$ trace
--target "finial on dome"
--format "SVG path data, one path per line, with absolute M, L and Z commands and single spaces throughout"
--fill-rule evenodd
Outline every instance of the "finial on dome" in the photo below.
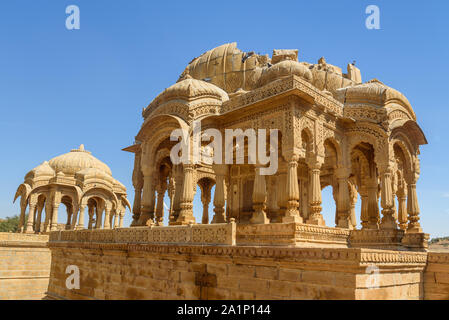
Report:
M 81 151 L 85 151 L 84 143 L 83 145 L 82 143 L 79 147 L 80 152 Z

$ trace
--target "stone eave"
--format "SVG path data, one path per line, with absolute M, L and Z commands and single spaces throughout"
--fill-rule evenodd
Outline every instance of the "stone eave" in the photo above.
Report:
M 138 153 L 140 150 L 140 144 L 134 144 L 132 145 L 122 149 L 122 151 L 124 151 L 132 153 Z
M 223 115 L 239 109 L 250 107 L 274 98 L 279 98 L 293 94 L 310 103 L 320 106 L 328 113 L 339 117 L 343 116 L 343 104 L 332 97 L 325 94 L 311 84 L 296 75 L 292 75 L 272 82 L 262 87 L 240 95 L 235 97 L 224 103 L 223 103 L 220 114 Z

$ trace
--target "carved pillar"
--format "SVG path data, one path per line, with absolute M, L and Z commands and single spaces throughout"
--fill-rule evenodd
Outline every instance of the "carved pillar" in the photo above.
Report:
M 88 222 L 88 229 L 92 229 L 94 224 L 94 220 L 95 210 L 96 209 L 94 205 L 89 205 L 88 208 L 89 221 Z
M 194 164 L 183 164 L 184 174 L 184 179 L 181 197 L 180 202 L 180 211 L 179 216 L 175 224 L 186 224 L 195 223 L 195 219 L 193 215 L 193 205 L 194 193 L 193 186 Z
M 286 191 L 287 203 L 285 215 L 282 220 L 283 223 L 302 223 L 303 220 L 299 213 L 299 199 L 300 195 L 299 192 L 298 177 L 297 173 L 298 169 L 298 163 L 299 157 L 293 154 L 288 163 L 287 182 L 286 187 Z
M 132 177 L 133 185 L 135 191 L 133 207 L 133 220 L 130 226 L 135 226 L 139 224 L 138 223 L 141 213 L 141 206 L 143 183 L 143 175 L 141 169 L 141 157 L 142 153 L 138 151 L 135 155 L 133 175 Z
M 65 228 L 66 230 L 70 230 L 71 228 L 71 219 L 74 212 L 73 211 L 73 206 L 71 205 L 67 205 L 66 209 L 67 215 L 67 220 Z
M 267 196 L 266 191 L 266 177 L 260 174 L 261 166 L 255 166 L 255 176 L 253 192 L 253 206 L 254 212 L 252 217 L 249 221 L 253 224 L 267 224 L 270 223 L 265 213 Z
M 141 213 L 138 224 L 141 225 L 152 225 L 153 223 L 155 203 L 155 194 L 153 178 L 152 172 L 147 171 L 143 173 L 144 175 L 144 180 L 142 200 L 142 204 Z
M 42 231 L 46 233 L 50 231 L 51 218 L 52 214 L 52 205 L 51 198 L 52 197 L 48 196 L 45 203 L 45 218 L 44 225 Z
M 362 229 L 364 229 L 368 228 L 369 224 L 369 220 L 368 203 L 368 193 L 367 189 L 365 185 L 363 185 L 360 190 L 361 204 L 361 221 Z
M 277 189 L 278 194 L 277 195 L 277 204 L 279 208 L 278 213 L 280 219 L 284 219 L 287 209 L 287 167 L 285 163 L 280 161 L 278 178 Z
M 104 229 L 111 229 L 110 218 L 111 212 L 111 208 L 109 204 L 106 204 L 105 209 L 104 225 Z
M 337 168 L 336 173 L 338 184 L 338 191 L 336 207 L 337 207 L 337 227 L 351 229 L 353 229 L 351 218 L 351 210 L 349 190 L 348 182 L 349 176 L 349 170 L 345 168 Z
M 216 183 L 214 197 L 214 216 L 211 223 L 226 223 L 225 208 L 226 186 L 225 177 L 228 172 L 228 167 L 225 165 L 213 165 L 213 168 L 216 175 Z
M 82 203 L 80 206 L 79 212 L 78 223 L 77 223 L 75 228 L 76 230 L 80 230 L 84 229 L 84 216 L 85 212 L 86 204 Z M 76 221 L 75 222 L 76 224 Z
M 26 223 L 25 218 L 27 203 L 27 198 L 23 195 L 21 196 L 20 207 L 20 216 L 18 229 L 20 233 L 23 233 L 25 231 L 26 227 Z
M 95 229 L 100 229 L 102 228 L 103 220 L 103 212 L 105 208 L 105 206 L 103 205 L 99 206 L 98 203 L 96 209 L 96 214 Z
M 399 227 L 402 231 L 407 229 L 407 224 L 408 220 L 407 215 L 407 187 L 404 182 L 402 182 L 402 186 L 398 189 L 397 193 L 398 205 L 398 217 Z
M 172 219 L 174 204 L 175 188 L 176 186 L 175 179 L 172 174 L 169 178 L 168 192 L 169 200 L 170 198 L 169 216 L 169 222 L 173 220 Z
M 201 187 L 201 201 L 203 206 L 202 223 L 203 224 L 208 224 L 209 222 L 209 204 L 211 200 L 211 190 L 212 184 L 211 184 L 208 179 L 207 182 L 202 182 Z M 216 190 L 215 193 L 217 192 Z
M 414 178 L 408 186 L 407 208 L 408 214 L 409 224 L 407 230 L 408 233 L 423 233 L 421 226 L 419 222 L 419 213 L 420 213 L 417 196 L 416 187 L 416 180 Z
M 161 226 L 163 225 L 163 218 L 164 200 L 164 196 L 167 189 L 167 183 L 166 179 L 162 179 L 162 180 L 157 187 L 157 195 L 156 216 L 156 225 Z
M 176 224 L 176 221 L 179 215 L 180 209 L 180 201 L 182 193 L 183 187 L 183 172 L 182 165 L 176 165 L 173 167 L 174 183 L 174 188 L 173 205 L 171 205 L 172 209 L 171 216 L 170 214 L 169 220 L 169 224 Z
M 41 233 L 41 226 L 42 214 L 44 207 L 44 201 L 40 201 L 38 202 L 37 213 L 37 217 L 35 223 L 35 232 L 39 233 L 40 231 Z
M 366 227 L 368 229 L 378 229 L 379 227 L 379 209 L 377 193 L 378 193 L 378 186 L 377 179 L 374 179 L 368 183 L 367 188 L 367 192 L 368 196 L 367 197 L 368 205 L 367 209 L 368 211 L 369 221 Z
M 310 199 L 309 208 L 309 213 L 310 215 L 308 221 L 307 219 L 307 224 L 311 224 L 316 225 L 325 226 L 325 222 L 321 213 L 322 207 L 321 208 L 322 198 L 321 194 L 320 173 L 320 169 L 323 162 L 315 160 L 309 162 L 310 180 L 310 193 L 309 201 Z
M 124 210 L 120 213 L 120 217 L 119 226 L 121 228 L 123 228 L 123 220 L 125 212 L 125 210 Z
M 31 195 L 30 197 L 29 204 L 29 210 L 27 223 L 26 228 L 26 233 L 34 233 L 35 212 L 36 210 L 37 202 L 37 198 L 35 195 Z
M 135 191 L 133 207 L 133 222 L 132 220 L 131 226 L 135 226 L 139 224 L 138 223 L 141 213 L 141 206 L 142 192 L 143 184 L 139 184 L 135 186 L 134 185 Z
M 381 176 L 381 198 L 382 214 L 382 218 L 380 226 L 381 229 L 389 230 L 393 230 L 397 229 L 397 225 L 396 221 L 394 217 L 393 203 L 392 180 L 392 170 L 389 166 L 381 169 L 380 178 Z
M 51 225 L 50 230 L 53 231 L 57 231 L 58 227 L 58 212 L 61 199 L 61 193 L 58 191 L 56 191 L 53 196 L 52 215 L 51 221 Z

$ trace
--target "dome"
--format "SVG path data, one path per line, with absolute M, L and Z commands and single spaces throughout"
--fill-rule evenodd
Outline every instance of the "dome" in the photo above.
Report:
M 312 81 L 313 77 L 311 72 L 308 67 L 304 64 L 293 60 L 284 60 L 279 62 L 267 69 L 263 73 L 260 79 L 260 84 L 264 85 L 273 81 L 281 77 L 292 75 L 296 75 L 309 82 Z
M 229 100 L 228 94 L 220 88 L 210 83 L 200 80 L 194 79 L 188 75 L 184 79 L 178 82 L 166 89 L 160 94 L 155 98 L 151 105 L 158 105 L 171 100 L 175 100 L 179 99 L 183 100 L 190 101 L 196 100 L 202 98 L 210 98 L 218 100 L 222 102 Z
M 242 88 L 246 90 L 250 90 L 254 89 L 258 79 L 259 72 L 262 67 L 266 66 L 269 61 L 268 55 L 261 56 L 253 52 L 243 52 L 237 48 L 237 43 L 234 42 L 221 45 L 204 53 L 190 62 L 180 77 L 181 79 L 187 74 L 196 79 L 210 79 L 210 83 L 214 84 L 229 93 L 235 92 L 238 88 Z
M 416 120 L 415 114 L 408 99 L 400 92 L 384 84 L 377 79 L 373 79 L 365 83 L 337 90 L 337 99 L 346 104 L 345 106 L 353 104 L 365 104 L 383 107 L 390 103 L 396 103 L 404 107 L 410 114 L 413 119 Z
M 55 174 L 55 172 L 51 167 L 47 161 L 45 161 L 40 165 L 30 171 L 25 177 L 30 177 L 45 176 L 49 176 L 53 177 Z
M 84 169 L 92 168 L 97 169 L 111 176 L 112 172 L 108 166 L 93 156 L 88 151 L 84 150 L 84 145 L 82 145 L 77 149 L 71 150 L 70 152 L 59 156 L 54 158 L 49 161 L 49 165 L 57 172 L 61 172 L 70 175 L 74 175 L 78 172 Z

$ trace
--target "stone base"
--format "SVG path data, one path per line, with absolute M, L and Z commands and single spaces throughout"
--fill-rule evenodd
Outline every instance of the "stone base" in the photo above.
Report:
M 428 242 L 430 237 L 429 234 L 423 233 L 413 233 L 407 232 L 404 236 L 402 240 L 402 245 L 410 250 L 417 251 L 427 251 L 428 249 Z
M 206 246 L 149 244 L 79 243 L 50 242 L 49 247 L 52 253 L 51 276 L 48 292 L 49 298 L 70 299 L 114 299 L 153 300 L 164 299 L 238 300 L 341 299 L 423 299 L 423 293 L 421 289 L 423 280 L 422 274 L 426 263 L 427 253 L 348 248 L 299 248 L 247 246 Z M 66 278 L 65 267 L 69 263 L 80 267 L 80 289 L 69 290 L 65 285 Z
M 350 235 L 349 242 L 351 247 L 384 249 L 397 250 L 407 250 L 402 244 L 402 240 L 404 236 L 405 232 L 402 230 L 388 230 L 376 229 L 374 230 L 367 229 L 363 230 L 352 230 Z
M 297 223 L 278 223 L 276 224 L 254 225 L 237 225 L 237 236 L 236 243 L 242 245 L 266 245 L 285 246 L 308 247 L 334 247 L 347 248 L 350 231 L 345 229 L 327 227 Z

